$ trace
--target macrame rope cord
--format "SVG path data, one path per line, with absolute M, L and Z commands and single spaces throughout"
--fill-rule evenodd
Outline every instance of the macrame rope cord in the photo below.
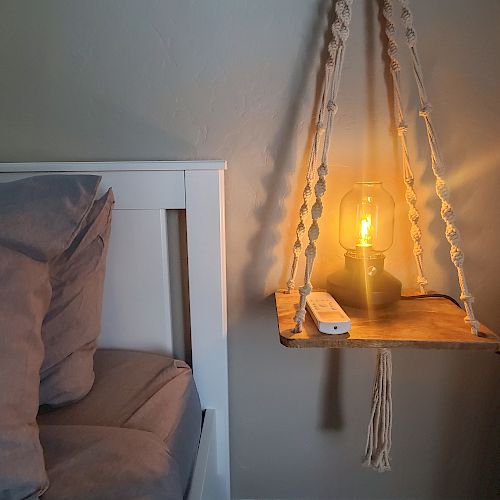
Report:
M 390 350 L 385 348 L 377 350 L 377 365 L 373 388 L 372 405 L 364 458 L 363 465 L 374 468 L 376 471 L 382 472 L 390 470 L 390 453 L 392 442 L 392 355 Z
M 403 176 L 404 183 L 406 187 L 405 196 L 408 206 L 408 216 L 410 223 L 410 234 L 413 241 L 413 252 L 417 269 L 417 282 L 420 288 L 420 293 L 424 294 L 427 290 L 428 281 L 424 275 L 423 266 L 423 248 L 421 242 L 422 236 L 422 232 L 419 225 L 420 214 L 416 207 L 417 197 L 414 188 L 414 175 L 411 166 L 407 140 L 407 133 L 408 129 L 405 118 L 404 109 L 402 103 L 401 92 L 400 73 L 401 67 L 397 57 L 398 47 L 395 38 L 395 29 L 392 19 L 393 6 L 392 5 L 392 0 L 384 0 L 383 5 L 383 14 L 385 21 L 385 31 L 388 43 L 387 49 L 387 53 L 390 59 L 390 69 L 393 85 L 395 119 L 396 127 L 402 152 Z
M 334 60 L 336 49 L 331 41 L 329 47 L 330 56 L 325 68 L 325 77 L 322 88 L 320 104 L 317 121 L 309 158 L 306 179 L 306 184 L 302 193 L 303 202 L 299 210 L 299 222 L 296 229 L 296 239 L 293 246 L 293 262 L 291 267 L 289 279 L 287 283 L 288 293 L 295 288 L 295 281 L 298 265 L 298 261 L 302 252 L 302 241 L 305 230 L 306 219 L 309 213 L 309 203 L 312 193 L 312 185 L 316 163 L 317 155 L 321 139 L 324 137 L 325 129 L 324 118 L 326 94 L 326 90 L 329 86 L 333 71 Z
M 331 89 L 332 79 L 336 74 L 337 62 L 337 53 L 342 41 L 340 34 L 342 27 L 342 23 L 337 16 L 332 25 L 331 29 L 333 37 L 328 46 L 329 57 L 325 67 L 325 75 L 322 87 L 321 97 L 316 126 L 309 158 L 306 179 L 306 184 L 303 191 L 303 202 L 299 210 L 299 222 L 296 229 L 296 238 L 293 248 L 293 260 L 290 272 L 290 276 L 287 282 L 288 294 L 295 288 L 295 282 L 299 259 L 303 248 L 302 241 L 305 231 L 306 219 L 309 213 L 309 201 L 313 192 L 312 185 L 314 177 L 318 151 L 322 140 L 323 140 L 323 152 L 325 145 L 325 137 L 327 137 L 324 116 L 328 111 L 328 102 L 326 98 L 329 89 Z M 324 154 L 321 155 L 323 160 Z
M 353 0 L 338 0 L 335 6 L 336 18 L 332 27 L 333 38 L 330 55 L 333 59 L 332 73 L 326 91 L 328 98 L 326 102 L 327 117 L 320 165 L 317 170 L 318 176 L 314 189 L 316 199 L 311 210 L 312 221 L 308 231 L 309 242 L 305 251 L 306 261 L 304 275 L 304 285 L 299 289 L 300 297 L 299 306 L 294 319 L 296 323 L 294 333 L 301 332 L 305 314 L 306 299 L 312 290 L 311 278 L 316 252 L 316 242 L 319 236 L 319 226 L 318 222 L 321 217 L 323 209 L 322 198 L 326 190 L 326 177 L 328 173 L 328 156 L 331 132 L 334 117 L 337 111 L 336 100 L 340 83 L 344 54 L 345 44 L 349 36 L 349 26 L 352 14 L 351 7 Z
M 460 297 L 464 304 L 466 315 L 464 320 L 470 327 L 473 334 L 478 335 L 479 329 L 479 323 L 475 318 L 473 307 L 474 298 L 468 287 L 464 270 L 464 253 L 461 247 L 461 240 L 459 231 L 455 223 L 456 216 L 450 201 L 449 189 L 443 177 L 445 169 L 439 150 L 437 138 L 430 114 L 431 109 L 424 83 L 423 73 L 417 50 L 417 37 L 413 22 L 413 16 L 410 9 L 409 0 L 399 0 L 402 7 L 401 18 L 404 24 L 406 41 L 409 48 L 412 61 L 413 70 L 419 94 L 421 106 L 419 115 L 424 119 L 431 156 L 431 164 L 435 179 L 436 192 L 441 201 L 441 216 L 445 224 L 445 234 L 450 246 L 450 257 L 456 268 L 461 292 Z

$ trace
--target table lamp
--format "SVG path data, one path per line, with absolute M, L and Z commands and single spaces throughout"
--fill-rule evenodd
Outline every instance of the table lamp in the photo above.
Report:
M 340 304 L 360 308 L 378 308 L 387 306 L 399 300 L 401 295 L 401 282 L 384 269 L 385 252 L 392 245 L 394 232 L 394 199 L 384 188 L 381 182 L 356 182 L 353 187 L 342 199 L 340 205 L 340 244 L 346 249 L 344 269 L 329 276 L 327 280 L 328 290 Z

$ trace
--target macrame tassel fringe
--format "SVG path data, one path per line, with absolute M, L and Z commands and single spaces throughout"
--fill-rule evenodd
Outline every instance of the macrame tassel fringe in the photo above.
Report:
M 389 471 L 390 467 L 389 455 L 391 447 L 392 421 L 392 397 L 391 393 L 392 365 L 392 355 L 390 349 L 379 349 L 377 353 L 377 365 L 376 374 L 374 382 L 371 415 L 369 426 L 363 465 L 370 467 L 380 472 Z

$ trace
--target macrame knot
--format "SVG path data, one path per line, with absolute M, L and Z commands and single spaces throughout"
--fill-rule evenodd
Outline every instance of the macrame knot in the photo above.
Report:
M 309 198 L 310 197 L 312 192 L 311 187 L 311 186 L 310 182 L 308 182 L 304 189 L 303 196 L 307 198 Z M 307 207 L 306 208 L 307 210 Z
M 447 224 L 446 227 L 445 233 L 446 237 L 450 244 L 457 246 L 460 240 L 460 234 L 458 229 L 450 224 Z
M 315 188 L 315 193 L 317 197 L 321 197 L 326 191 L 326 183 L 323 177 L 320 177 L 316 183 Z
M 319 227 L 317 223 L 312 223 L 309 229 L 308 234 L 310 240 L 314 241 L 318 239 L 319 235 Z M 310 256 L 307 253 L 307 249 L 306 252 L 306 256 Z M 315 253 L 315 249 L 313 246 L 314 250 L 314 255 Z M 311 250 L 310 253 L 312 254 Z M 309 245 L 308 248 L 309 250 Z
M 448 199 L 449 195 L 449 190 L 447 185 L 443 179 L 439 178 L 436 181 L 436 190 L 441 199 Z M 448 207 L 450 206 L 447 203 Z
M 307 216 L 309 210 L 307 204 L 303 203 L 300 209 L 300 216 L 303 218 Z
M 346 42 L 349 36 L 349 28 L 345 26 L 342 26 L 339 32 L 339 36 L 343 44 Z
M 401 67 L 398 61 L 394 60 L 392 60 L 390 65 L 390 69 L 392 73 L 398 73 L 401 71 Z
M 340 16 L 344 24 L 349 24 L 349 23 L 351 19 L 351 6 L 353 2 L 353 0 L 345 0 L 344 2 L 340 2 L 343 4 L 340 11 Z
M 302 330 L 302 324 L 305 318 L 305 310 L 302 310 L 299 308 L 296 313 L 294 320 L 296 321 L 296 325 L 293 331 L 293 333 L 300 333 Z M 299 290 L 302 295 L 302 291 L 303 287 L 302 286 Z
M 338 33 L 341 28 L 341 22 L 339 17 L 337 17 L 333 23 L 332 26 L 331 30 L 334 37 L 332 41 L 333 45 L 334 43 L 337 49 L 338 47 Z M 337 6 L 336 8 L 336 13 L 337 11 Z
M 473 295 L 470 292 L 466 291 L 468 292 L 464 292 L 460 295 L 460 299 L 465 302 L 467 301 L 468 302 L 471 304 L 473 304 L 475 299 Z
M 395 29 L 394 24 L 389 20 L 391 19 L 386 19 L 386 23 L 385 31 L 389 39 L 388 42 L 388 52 L 394 55 L 397 51 L 397 45 L 393 38 L 395 35 Z M 390 13 L 388 13 L 386 8 L 384 14 L 390 18 L 392 14 L 392 9 Z
M 324 122 L 320 121 L 321 122 L 318 122 L 316 127 L 317 131 L 321 133 L 325 131 L 325 127 Z
M 408 204 L 414 205 L 415 204 L 417 200 L 415 192 L 414 193 L 413 189 L 410 188 L 405 191 L 405 198 Z
M 458 268 L 462 267 L 464 262 L 464 255 L 461 249 L 455 246 L 452 246 L 450 253 L 451 259 L 455 266 Z
M 433 156 L 431 160 L 432 167 L 433 171 L 434 172 L 436 177 L 442 177 L 442 176 L 444 172 L 444 167 L 440 159 Z
M 422 287 L 426 287 L 428 284 L 428 280 L 423 276 L 418 276 L 417 279 L 417 284 Z
M 328 175 L 328 166 L 324 163 L 323 163 L 319 166 L 318 171 L 318 176 L 320 177 L 324 177 Z
M 405 35 L 406 34 L 407 43 L 410 48 L 413 48 L 416 44 L 416 35 L 415 31 L 411 28 L 407 28 Z
M 480 322 L 475 319 L 472 319 L 468 316 L 467 315 L 464 319 L 465 323 L 468 324 L 471 329 L 471 332 L 475 335 L 479 335 Z
M 404 22 L 404 23 L 408 24 L 412 23 L 412 15 L 407 6 L 403 5 L 402 13 L 401 14 L 401 18 Z
M 415 242 L 413 249 L 413 251 L 414 255 L 418 257 L 422 255 L 423 255 L 423 249 L 421 245 L 417 242 Z
M 329 68 L 333 67 L 334 62 L 334 58 L 337 47 L 336 38 L 334 37 L 329 43 L 327 47 L 328 49 L 329 57 L 326 64 L 326 67 Z
M 396 43 L 393 39 L 389 39 L 388 42 L 388 47 L 387 51 L 391 56 L 395 56 L 398 52 L 398 48 Z M 395 35 L 395 31 L 394 27 L 391 23 L 386 29 L 386 34 L 389 36 L 393 36 Z
M 315 246 L 310 244 L 311 245 L 308 245 L 305 251 L 305 254 L 307 258 L 315 258 L 316 254 L 316 250 Z
M 440 212 L 443 219 L 444 220 L 449 223 L 453 223 L 455 219 L 455 215 L 452 208 L 447 202 L 443 202 L 441 208 Z
M 307 296 L 311 293 L 312 289 L 312 288 L 311 284 L 307 283 L 306 283 L 301 287 L 300 288 L 300 294 L 303 295 Z
M 420 228 L 416 225 L 412 225 L 410 230 L 411 236 L 414 240 L 420 241 L 422 236 L 422 234 Z
M 408 216 L 409 220 L 414 224 L 416 224 L 419 220 L 419 213 L 414 206 L 409 209 Z
M 327 106 L 327 110 L 335 114 L 337 113 L 338 107 L 334 101 L 333 100 L 329 100 Z
M 350 4 L 352 4 L 352 0 L 346 0 L 342 1 L 342 0 L 336 4 L 336 10 L 337 14 L 344 25 L 348 24 L 350 20 L 351 16 Z
M 401 123 L 397 128 L 398 136 L 402 136 L 407 133 L 408 129 L 407 125 L 403 123 Z
M 297 234 L 301 236 L 304 234 L 305 230 L 305 226 L 303 222 L 299 222 L 298 226 L 297 227 Z
M 424 103 L 419 111 L 419 116 L 424 117 L 426 117 L 425 118 L 429 116 L 432 110 L 432 107 L 430 103 Z
M 300 241 L 298 240 L 296 240 L 293 247 L 294 251 L 294 254 L 297 255 L 300 253 L 301 249 L 302 246 Z

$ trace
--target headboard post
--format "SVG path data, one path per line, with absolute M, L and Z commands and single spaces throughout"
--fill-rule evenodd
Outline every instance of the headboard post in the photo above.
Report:
M 220 498 L 230 499 L 230 491 L 228 404 L 227 329 L 224 199 L 224 170 L 191 171 L 187 170 L 185 174 L 186 214 L 189 279 L 189 296 L 193 371 L 203 408 L 217 408 L 216 416 L 218 471 L 220 478 Z

